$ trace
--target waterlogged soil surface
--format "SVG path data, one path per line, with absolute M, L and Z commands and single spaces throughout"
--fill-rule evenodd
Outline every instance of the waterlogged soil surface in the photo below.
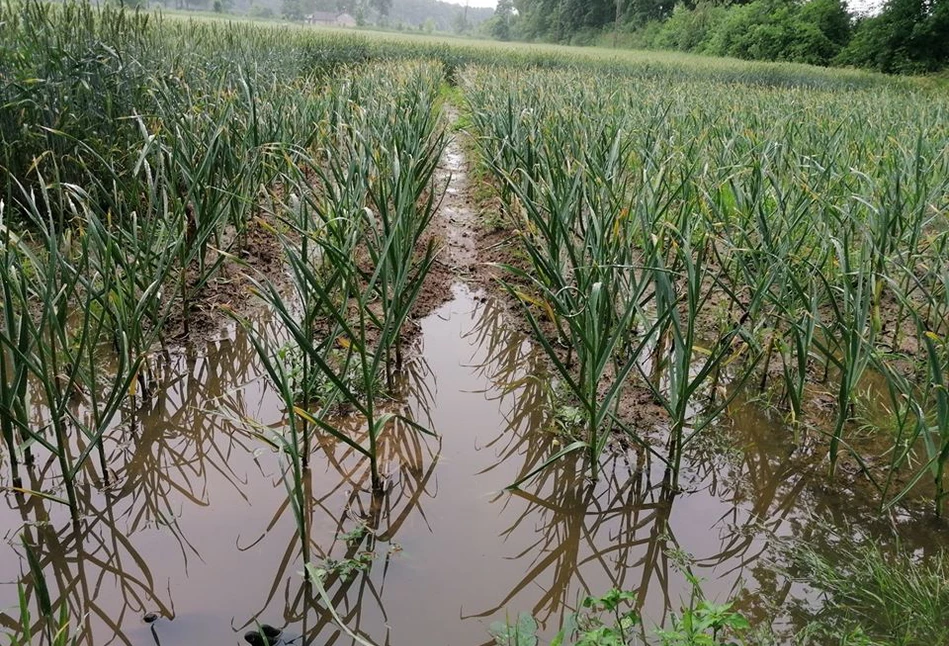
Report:
M 462 150 L 455 144 L 447 151 L 440 176 L 449 184 L 437 226 L 445 243 L 441 292 L 431 298 L 403 384 L 404 410 L 438 437 L 421 436 L 405 426 L 392 428 L 381 442 L 388 487 L 382 498 L 368 494 L 368 465 L 343 444 L 326 442 L 315 452 L 308 476 L 311 562 L 328 570 L 326 589 L 346 624 L 375 643 L 402 646 L 487 644 L 489 623 L 532 611 L 548 636 L 554 633 L 584 595 L 614 588 L 636 591 L 648 628 L 663 623 L 689 596 L 689 587 L 677 564 L 687 556 L 708 597 L 721 602 L 738 595 L 740 609 L 754 619 L 775 618 L 791 632 L 804 619 L 794 600 L 807 604 L 809 591 L 775 570 L 773 545 L 781 537 L 807 540 L 818 549 L 833 550 L 832 530 L 889 541 L 896 523 L 907 548 L 927 550 L 937 544 L 931 526 L 911 518 L 881 518 L 870 496 L 827 487 L 823 469 L 806 450 L 793 450 L 790 432 L 753 405 L 734 404 L 727 420 L 691 452 L 680 495 L 671 500 L 661 494 L 659 466 L 640 470 L 634 452 L 612 451 L 600 482 L 588 483 L 582 457 L 566 458 L 513 494 L 503 489 L 559 450 L 546 404 L 550 383 L 545 361 L 500 302 L 464 278 L 478 269 Z M 82 629 L 82 643 L 92 646 L 115 644 L 238 644 L 257 621 L 281 628 L 286 644 L 352 644 L 302 582 L 303 561 L 279 457 L 252 430 L 281 424 L 281 408 L 244 333 L 232 327 L 202 350 L 168 354 L 158 377 L 162 385 L 121 427 L 107 447 L 113 469 L 109 485 L 89 478 L 80 493 L 86 514 L 74 524 L 63 507 L 41 498 L 6 492 L 0 505 L 0 529 L 11 550 L 0 562 L 0 608 L 15 608 L 18 582 L 29 582 L 21 540 L 34 544 L 54 596 L 66 598 Z M 26 489 L 49 489 L 54 466 L 41 460 L 26 478 Z M 10 609 L 0 620 L 10 626 L 17 614 Z M 158 613 L 154 624 L 142 620 L 148 612 Z

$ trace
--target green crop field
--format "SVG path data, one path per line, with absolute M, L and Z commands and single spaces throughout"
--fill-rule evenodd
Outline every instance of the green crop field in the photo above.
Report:
M 668 54 L 351 32 L 123 10 L 107 5 L 0 0 L 0 415 L 4 550 L 0 604 L 4 644 L 95 644 L 151 639 L 193 644 L 220 630 L 220 642 L 279 643 L 467 643 L 469 627 L 436 638 L 425 622 L 453 621 L 477 602 L 445 592 L 467 575 L 424 570 L 428 552 L 463 564 L 476 549 L 492 554 L 523 524 L 554 537 L 547 514 L 565 514 L 587 528 L 572 557 L 543 539 L 517 555 L 558 554 L 558 583 L 538 583 L 533 561 L 477 566 L 485 582 L 515 569 L 537 585 L 508 585 L 475 633 L 501 644 L 932 644 L 949 640 L 945 540 L 949 457 L 949 95 L 939 82 L 854 71 Z M 219 571 L 253 567 L 255 537 L 279 528 L 290 536 L 275 579 L 248 577 L 240 590 L 285 613 L 278 629 L 264 630 L 262 613 L 196 608 L 197 620 L 174 602 L 194 580 L 169 574 L 147 553 L 152 534 L 172 537 L 188 564 L 190 507 L 226 512 L 257 489 L 277 490 L 280 512 L 246 508 L 240 532 L 221 521 L 223 541 L 241 548 Z M 530 429 L 505 432 L 506 412 L 481 437 L 458 437 L 465 413 L 441 402 L 447 391 L 482 392 L 439 375 L 438 354 L 467 351 L 471 335 L 439 331 L 461 288 L 499 309 L 500 328 L 524 334 L 488 354 L 516 358 L 490 389 L 505 406 L 529 408 Z M 474 504 L 530 504 L 513 526 L 456 553 L 421 505 L 441 476 L 448 501 L 480 486 Z M 752 556 L 722 548 L 713 568 L 691 553 L 715 543 L 721 524 L 700 527 L 693 547 L 671 537 L 711 502 L 741 507 L 744 531 L 769 547 Z M 213 387 L 155 421 L 191 370 L 212 357 L 224 366 Z M 404 633 L 383 606 L 386 591 L 454 612 L 452 616 L 411 615 Z M 469 463 L 443 443 L 493 446 L 498 462 L 457 480 Z M 454 526 L 478 526 L 474 510 L 459 502 L 450 512 Z M 610 524 L 618 513 L 657 515 L 621 531 Z M 200 412 L 216 430 L 198 442 L 189 419 Z M 222 336 L 246 342 L 247 356 L 216 350 Z M 782 493 L 757 506 L 758 497 L 763 480 Z M 463 238 L 472 259 L 459 262 L 449 249 Z M 626 544 L 649 546 L 643 558 L 622 556 Z M 676 585 L 646 561 L 677 568 Z M 331 507 L 341 515 L 329 525 L 318 518 Z M 211 485 L 222 474 L 231 499 Z M 860 514 L 832 513 L 837 501 Z M 601 562 L 592 584 L 582 573 Z

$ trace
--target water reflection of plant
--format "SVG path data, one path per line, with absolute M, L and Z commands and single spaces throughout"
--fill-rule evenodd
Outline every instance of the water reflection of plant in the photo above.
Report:
M 524 434 L 530 429 L 545 428 L 548 416 L 549 378 L 541 357 L 524 336 L 503 324 L 504 307 L 497 301 L 489 298 L 472 312 L 472 327 L 462 337 L 472 348 L 472 359 L 467 366 L 484 381 L 485 386 L 480 392 L 490 401 L 496 401 L 510 433 L 499 433 L 485 445 L 499 456 L 523 453 L 520 449 L 529 449 L 531 445 L 524 440 Z M 499 460 L 479 473 L 487 473 L 496 469 L 503 463 Z M 533 467 L 542 456 L 536 455 L 527 461 Z
M 80 502 L 94 512 L 85 516 L 81 522 L 57 521 L 46 507 L 47 503 L 38 497 L 22 498 L 20 507 L 24 522 L 23 530 L 24 542 L 31 546 L 38 564 L 46 574 L 56 610 L 66 607 L 70 616 L 82 619 L 76 631 L 76 638 L 93 639 L 93 620 L 105 626 L 109 638 L 99 639 L 94 643 L 109 644 L 116 643 L 133 644 L 124 632 L 123 626 L 128 625 L 132 617 L 139 616 L 147 609 L 155 608 L 165 616 L 173 616 L 173 608 L 159 596 L 155 580 L 146 561 L 126 537 L 121 513 L 117 513 L 112 502 L 93 496 L 91 488 L 82 488 Z M 98 588 L 103 578 L 116 581 L 116 595 L 121 602 L 118 609 L 111 605 L 113 598 L 109 597 L 110 606 L 100 604 Z M 37 593 L 35 578 L 25 578 L 20 582 L 28 595 Z
M 212 473 L 221 478 L 239 493 L 246 483 L 229 464 L 228 457 L 236 451 L 251 453 L 254 447 L 241 430 L 208 409 L 216 404 L 240 409 L 251 407 L 243 390 L 232 390 L 232 384 L 239 383 L 253 373 L 253 349 L 242 334 L 199 357 L 190 352 L 168 357 L 156 372 L 156 390 L 134 414 L 139 428 L 128 432 L 134 435 L 134 441 L 121 442 L 116 450 L 122 452 L 125 465 L 116 489 L 120 498 L 129 498 L 137 509 L 131 530 L 143 526 L 167 523 L 174 518 L 169 516 L 182 499 L 195 506 L 207 506 L 207 482 Z
M 244 496 L 242 480 L 228 463 L 234 452 L 252 452 L 252 443 L 222 417 L 207 413 L 209 402 L 228 400 L 233 407 L 252 407 L 243 390 L 234 391 L 229 388 L 252 373 L 253 352 L 246 339 L 239 335 L 198 357 L 194 352 L 168 353 L 155 363 L 152 396 L 138 400 L 136 411 L 123 410 L 124 419 L 112 433 L 107 458 L 111 466 L 113 485 L 101 492 L 90 479 L 77 489 L 79 506 L 89 511 L 75 523 L 65 522 L 57 505 L 50 507 L 42 498 L 13 493 L 6 500 L 19 511 L 23 525 L 43 567 L 48 570 L 51 589 L 56 590 L 72 616 L 85 618 L 75 637 L 98 644 L 106 642 L 93 625 L 104 624 L 112 642 L 130 643 L 121 626 L 133 624 L 144 610 L 156 610 L 164 616 L 174 616 L 171 600 L 164 600 L 152 574 L 148 558 L 135 548 L 134 535 L 155 527 L 171 534 L 178 543 L 184 563 L 198 555 L 177 518 L 187 507 L 207 507 L 208 480 L 214 475 Z M 58 477 L 56 459 L 48 458 L 25 468 L 26 488 L 38 491 Z M 120 605 L 116 610 L 112 594 L 98 598 L 102 580 L 114 580 Z M 22 580 L 28 595 L 34 593 L 31 580 Z
M 302 631 L 301 644 L 319 643 L 341 629 L 316 589 L 298 576 L 303 553 L 308 553 L 307 568 L 310 575 L 317 573 L 333 607 L 347 627 L 363 635 L 362 619 L 373 608 L 378 608 L 382 616 L 386 615 L 382 595 L 390 560 L 400 551 L 395 539 L 403 525 L 413 516 L 425 517 L 423 500 L 436 494 L 432 489 L 440 444 L 437 440 L 423 441 L 421 437 L 396 423 L 379 437 L 379 461 L 388 484 L 383 491 L 371 487 L 372 473 L 361 456 L 350 444 L 331 437 L 321 436 L 315 464 L 323 465 L 323 470 L 311 468 L 304 486 L 308 527 L 333 527 L 332 538 L 310 532 L 308 548 L 303 550 L 296 533 L 290 538 L 261 607 L 239 630 L 253 627 L 256 616 L 262 616 L 278 597 L 282 596 L 284 623 Z M 427 415 L 431 399 L 424 362 L 413 360 L 403 364 L 405 378 L 394 387 L 410 404 L 401 405 L 400 415 Z M 241 548 L 245 551 L 273 541 L 272 533 L 291 505 L 288 499 L 279 506 L 258 538 Z M 357 416 L 333 420 L 340 428 L 356 437 L 365 431 Z
M 699 534 L 718 527 L 718 543 L 702 537 L 702 552 L 691 561 L 695 572 L 736 583 L 732 591 L 749 615 L 764 620 L 775 615 L 755 603 L 736 586 L 750 574 L 760 596 L 780 605 L 792 591 L 787 579 L 758 564 L 767 561 L 776 536 L 790 532 L 807 536 L 811 522 L 802 509 L 812 507 L 820 514 L 842 514 L 853 520 L 870 513 L 870 502 L 834 506 L 835 497 L 820 488 L 819 458 L 775 438 L 772 420 L 739 397 L 731 404 L 727 422 L 715 425 L 686 452 L 682 474 L 683 493 L 676 495 L 659 485 L 663 474 L 637 469 L 622 451 L 611 452 L 602 472 L 610 478 L 594 486 L 585 480 L 583 466 L 565 459 L 549 472 L 541 472 L 529 488 L 495 498 L 508 512 L 517 506 L 516 517 L 501 537 L 533 536 L 510 557 L 523 565 L 525 575 L 498 603 L 471 616 L 494 617 L 532 588 L 544 590 L 531 609 L 541 623 L 558 625 L 581 592 L 595 580 L 620 589 L 636 589 L 638 608 L 661 606 L 661 625 L 678 607 L 678 593 L 687 583 L 678 581 L 668 554 L 678 549 L 679 539 L 691 541 L 697 529 L 678 527 L 674 511 L 695 496 L 722 509 Z M 499 322 L 499 308 L 489 300 L 473 317 L 472 329 L 466 336 L 480 359 L 471 367 L 487 381 L 486 395 L 497 399 L 509 425 L 485 445 L 495 451 L 495 462 L 481 473 L 487 473 L 514 464 L 521 475 L 540 465 L 553 449 L 554 438 L 547 432 L 546 381 L 534 377 L 531 345 Z
M 649 498 L 648 472 L 630 469 L 625 455 L 611 453 L 604 461 L 603 476 L 598 484 L 587 482 L 582 460 L 563 459 L 555 468 L 540 471 L 528 488 L 497 496 L 506 510 L 518 500 L 526 503 L 516 519 L 502 536 L 510 536 L 529 525 L 536 526 L 535 540 L 514 556 L 518 559 L 530 559 L 526 575 L 496 606 L 472 616 L 489 617 L 501 610 L 513 598 L 549 572 L 553 582 L 540 586 L 546 593 L 534 604 L 533 613 L 544 623 L 555 613 L 564 613 L 570 607 L 575 578 L 583 567 L 599 564 L 602 575 L 616 588 L 628 588 L 626 577 L 634 570 L 616 567 L 615 562 L 631 562 L 633 550 L 645 541 L 615 541 L 616 536 L 635 536 L 637 529 L 654 525 L 664 527 L 670 505 L 658 498 Z M 495 463 L 480 473 L 489 473 L 504 464 L 516 463 L 518 480 L 546 461 L 552 449 L 553 436 L 538 435 L 547 425 L 549 388 L 540 371 L 533 369 L 542 359 L 523 337 L 500 323 L 500 307 L 490 301 L 475 315 L 472 329 L 465 337 L 482 358 L 471 367 L 487 381 L 486 395 L 497 399 L 508 425 L 486 444 L 496 455 Z M 608 533 L 614 538 L 601 548 L 597 546 L 597 536 Z
M 42 644 L 50 646 L 63 646 L 76 643 L 71 631 L 69 609 L 66 604 L 60 602 L 58 611 L 54 611 L 53 601 L 49 592 L 44 571 L 29 542 L 24 540 L 22 544 L 29 567 L 29 577 L 34 588 L 38 622 L 34 623 L 30 609 L 31 599 L 27 595 L 22 582 L 17 584 L 18 594 L 18 616 L 12 621 L 4 621 L 5 617 L 0 616 L 0 624 L 4 628 L 3 632 L 10 646 L 38 646 Z
M 898 538 L 881 541 L 853 532 L 851 528 L 815 520 L 807 537 L 794 537 L 778 541 L 773 567 L 790 581 L 806 587 L 820 599 L 820 603 L 810 603 L 799 598 L 791 601 L 789 613 L 792 621 L 786 630 L 780 631 L 782 638 L 794 636 L 802 643 L 834 643 L 927 645 L 945 643 L 949 637 L 949 625 L 945 620 L 949 605 L 949 558 L 943 549 L 929 550 L 917 549 L 912 541 L 904 542 Z

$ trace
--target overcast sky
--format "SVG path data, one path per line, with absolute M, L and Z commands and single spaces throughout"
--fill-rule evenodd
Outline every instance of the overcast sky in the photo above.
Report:
M 473 7 L 489 7 L 494 8 L 496 5 L 496 0 L 468 0 L 467 4 Z M 454 4 L 464 5 L 466 4 L 466 0 L 443 0 Z
M 881 0 L 849 0 L 848 4 L 851 10 L 861 13 L 878 6 L 881 4 Z M 496 0 L 443 0 L 454 4 L 465 5 L 466 1 L 470 6 L 485 7 L 496 7 Z

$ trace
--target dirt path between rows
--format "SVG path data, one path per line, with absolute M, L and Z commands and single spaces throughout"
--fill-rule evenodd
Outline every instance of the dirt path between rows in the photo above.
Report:
M 447 247 L 443 260 L 457 275 L 468 275 L 472 270 L 477 258 L 475 226 L 477 221 L 478 209 L 470 186 L 466 159 L 458 135 L 451 138 L 443 154 L 438 173 L 440 183 L 447 183 L 438 216 L 446 231 L 444 241 Z M 457 109 L 451 106 L 445 110 L 449 124 L 454 124 L 458 118 Z
M 438 208 L 430 226 L 430 234 L 440 248 L 436 262 L 426 281 L 415 307 L 413 318 L 419 320 L 453 297 L 451 287 L 456 282 L 473 278 L 478 268 L 478 253 L 476 245 L 479 210 L 469 178 L 468 163 L 458 134 L 450 138 L 444 150 L 435 175 L 435 189 L 438 193 Z M 451 129 L 459 117 L 458 109 L 446 104 L 445 111 L 446 128 Z

